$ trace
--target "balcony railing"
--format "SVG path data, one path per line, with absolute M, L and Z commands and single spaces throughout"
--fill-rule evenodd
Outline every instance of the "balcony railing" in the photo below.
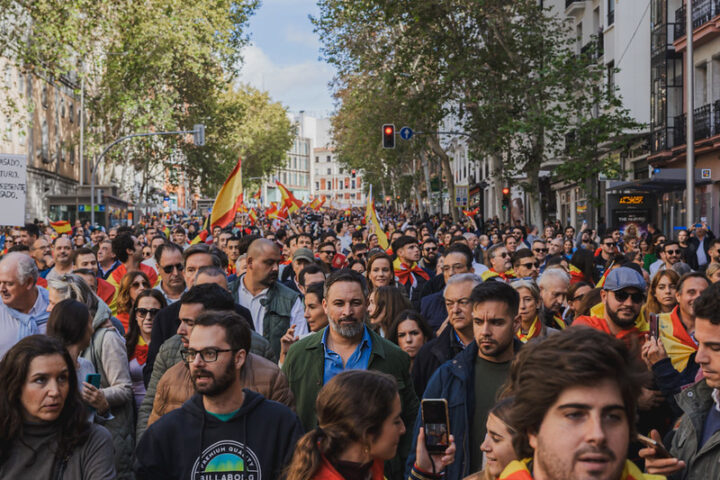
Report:
M 705 139 L 720 134 L 720 99 L 712 103 L 699 107 L 694 110 L 694 141 Z M 674 123 L 674 146 L 682 145 L 686 143 L 686 114 L 675 116 Z
M 693 29 L 696 29 L 708 22 L 717 15 L 720 15 L 720 0 L 693 0 L 693 15 L 692 17 Z M 675 38 L 678 39 L 686 34 L 686 6 L 684 5 L 675 12 Z

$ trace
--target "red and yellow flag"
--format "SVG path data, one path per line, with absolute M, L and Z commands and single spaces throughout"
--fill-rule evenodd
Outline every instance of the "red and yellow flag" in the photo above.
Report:
M 367 204 L 365 218 L 369 233 L 375 233 L 378 238 L 378 243 L 381 248 L 385 249 L 389 248 L 389 244 L 387 236 L 381 227 L 378 220 L 372 195 L 372 184 L 367 197 Z
M 257 200 L 260 200 L 262 193 L 262 187 L 259 187 L 258 191 L 253 195 L 253 198 Z
M 256 224 L 257 220 L 257 214 L 254 208 L 251 208 L 249 211 L 248 216 L 250 220 L 252 226 L 254 226 Z
M 50 226 L 59 234 L 70 233 L 72 232 L 72 228 L 70 224 L 67 220 L 60 220 L 62 221 L 50 222 Z
M 202 242 L 203 243 L 205 242 L 209 234 L 209 233 L 206 229 L 201 231 L 190 241 L 191 246 Z
M 243 200 L 242 191 L 242 180 L 241 159 L 239 158 L 235 167 L 225 181 L 218 194 L 213 205 L 210 222 L 211 227 L 218 226 L 224 228 L 235 220 L 235 217 L 238 206 L 242 204 Z
M 469 217 L 473 217 L 478 214 L 479 210 L 479 207 L 474 208 L 476 209 L 470 211 L 462 210 L 462 211 L 464 215 Z
M 266 212 L 266 218 L 275 220 L 282 218 L 287 218 L 288 212 L 287 208 L 284 204 L 279 209 L 277 202 L 271 202 L 271 206 Z
M 326 200 L 326 198 L 324 195 L 320 197 L 316 197 L 310 204 L 310 208 L 314 210 L 314 211 L 318 211 L 324 204 Z
M 294 197 L 293 193 L 289 190 L 283 184 L 276 180 L 276 183 L 281 193 L 283 206 L 287 208 L 288 213 L 291 214 L 300 209 L 304 205 L 301 201 Z

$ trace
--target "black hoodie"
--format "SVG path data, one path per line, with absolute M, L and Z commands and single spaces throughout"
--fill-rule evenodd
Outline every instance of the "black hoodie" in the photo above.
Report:
M 244 388 L 245 399 L 241 407 L 229 421 L 223 422 L 205 411 L 201 395 L 195 394 L 180 408 L 165 415 L 148 428 L 137 447 L 135 468 L 137 479 L 227 480 L 270 480 L 280 478 L 283 468 L 289 463 L 297 441 L 303 433 L 302 426 L 297 416 L 287 406 L 266 399 L 260 394 Z

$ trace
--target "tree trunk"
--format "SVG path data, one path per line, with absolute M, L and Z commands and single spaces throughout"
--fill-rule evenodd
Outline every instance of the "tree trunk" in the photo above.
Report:
M 539 231 L 542 231 L 543 224 L 542 211 L 540 199 L 540 190 L 539 179 L 540 161 L 531 161 L 526 169 L 528 187 L 526 191 L 529 201 L 527 206 L 530 220 L 530 223 L 538 227 Z
M 503 170 L 502 163 L 502 155 L 498 152 L 491 156 L 492 160 L 491 177 L 492 177 L 495 189 L 494 208 L 494 212 L 489 212 L 490 216 L 495 216 L 502 221 L 504 220 L 503 211 L 501 207 L 502 199 L 502 190 L 503 186 L 502 171 Z
M 423 151 L 421 153 L 421 158 L 426 192 L 428 212 L 431 215 L 433 212 L 431 192 L 432 193 L 431 187 L 429 162 L 427 152 Z
M 450 162 L 450 158 L 441 146 L 436 135 L 427 135 L 427 141 L 428 145 L 431 149 L 440 159 L 446 179 L 448 188 L 450 211 L 452 216 L 453 222 L 459 222 L 459 215 L 455 200 L 455 194 L 456 196 L 454 178 Z

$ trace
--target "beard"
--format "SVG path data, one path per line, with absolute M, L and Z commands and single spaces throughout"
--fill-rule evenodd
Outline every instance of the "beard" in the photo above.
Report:
M 203 369 L 199 369 L 191 373 L 191 377 L 195 391 L 205 396 L 211 397 L 219 395 L 225 392 L 229 388 L 236 378 L 236 373 L 234 364 L 230 361 L 226 368 L 219 377 L 216 379 L 213 373 Z M 211 378 L 213 381 L 207 385 L 199 388 L 196 381 L 199 375 L 207 376 Z
M 624 466 L 624 461 L 618 461 L 617 457 L 614 452 L 606 446 L 585 446 L 574 453 L 571 460 L 564 458 L 559 458 L 556 452 L 552 451 L 552 447 L 546 448 L 545 442 L 538 438 L 538 445 L 535 454 L 538 466 L 545 474 L 548 478 L 556 480 L 560 479 L 565 480 L 575 479 L 577 474 L 581 472 L 575 472 L 575 466 L 579 461 L 582 456 L 590 454 L 599 454 L 605 456 L 610 463 L 607 470 L 603 476 L 593 474 L 593 478 L 614 479 L 620 479 Z M 616 461 L 616 465 L 611 464 Z
M 269 287 L 273 285 L 278 279 L 278 275 L 277 271 L 272 271 L 266 275 L 260 282 L 263 286 Z
M 354 338 L 360 335 L 364 328 L 364 322 L 353 317 L 342 317 L 336 322 L 328 317 L 328 320 L 331 328 L 340 335 L 345 338 Z M 353 322 L 351 323 L 342 323 L 344 322 Z
M 633 317 L 629 320 L 620 317 L 617 311 L 612 311 L 606 303 L 606 311 L 612 322 L 622 329 L 626 329 L 632 327 L 635 323 L 637 315 L 633 315 Z

